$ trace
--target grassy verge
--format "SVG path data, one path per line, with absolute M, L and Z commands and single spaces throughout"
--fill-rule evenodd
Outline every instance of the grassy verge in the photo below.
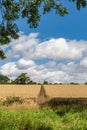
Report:
M 42 109 L 40 110 L 0 110 L 0 130 L 87 130 L 87 110 L 85 109 L 73 109 L 61 110 L 55 109 L 57 110 L 47 109 Z
M 30 99 L 26 104 L 25 100 L 20 98 L 21 97 L 10 97 L 12 96 L 8 97 L 3 101 L 1 101 L 0 108 L 0 130 L 87 130 L 87 98 L 54 98 L 41 104 L 38 105 L 40 105 L 38 109 L 35 108 L 29 109 L 30 107 Z M 28 105 L 28 108 L 26 109 L 22 108 L 22 105 Z M 35 103 L 32 105 L 36 104 L 36 100 L 34 98 L 33 100 L 31 100 Z M 15 108 L 14 106 L 15 104 Z M 18 106 L 18 110 L 17 108 Z M 12 109 L 13 108 L 15 109 Z

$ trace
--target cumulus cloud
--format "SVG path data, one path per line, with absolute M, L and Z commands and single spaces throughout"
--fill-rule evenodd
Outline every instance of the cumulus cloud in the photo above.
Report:
M 81 64 L 82 66 L 87 68 L 87 57 L 83 58 L 80 62 L 80 66 Z
M 17 68 L 22 69 L 26 69 L 30 67 L 34 66 L 35 62 L 34 64 L 34 61 L 30 60 L 26 60 L 22 58 L 19 60 L 18 61 L 16 64 Z
M 38 42 L 39 44 L 39 39 L 37 39 L 38 33 L 32 33 L 29 35 L 25 35 L 21 33 L 19 39 L 15 40 L 11 40 L 13 41 L 6 47 L 8 48 L 4 48 L 7 50 L 6 53 L 8 59 L 12 58 L 15 57 L 13 58 L 18 58 L 22 55 L 23 57 L 24 53 L 26 53 L 27 52 L 28 54 L 31 49 L 32 48 L 36 46 L 37 44 Z
M 7 46 L 3 47 L 7 55 L 7 61 L 1 66 L 0 67 L 0 73 L 4 75 L 6 75 L 13 79 L 17 77 L 20 74 L 24 72 L 26 72 L 31 79 L 38 82 L 42 82 L 45 80 L 46 80 L 53 83 L 58 83 L 62 82 L 63 83 L 67 83 L 74 82 L 83 83 L 87 81 L 87 52 L 86 54 L 87 46 L 87 41 L 83 41 L 69 40 L 62 38 L 52 38 L 41 42 L 39 38 L 38 37 L 38 33 L 32 33 L 28 35 L 20 34 L 20 38 L 17 40 L 12 40 L 11 44 L 10 44 Z
M 17 74 L 17 72 L 16 63 L 12 62 L 8 62 L 10 63 L 7 63 L 0 67 L 0 73 L 4 75 L 6 75 L 10 77 L 12 74 L 14 78 Z
M 61 59 L 65 60 L 63 59 L 70 60 L 74 60 L 81 59 L 83 55 L 84 50 L 85 52 L 86 46 L 84 43 L 75 41 L 68 41 L 63 38 L 58 38 L 60 39 L 51 39 L 47 41 L 43 42 L 39 44 L 34 48 L 33 48 L 29 54 L 30 55 L 26 55 L 28 54 L 24 55 L 30 58 L 37 59 L 43 59 L 48 58 L 58 60 L 63 60 Z M 79 46 L 78 44 L 79 42 Z

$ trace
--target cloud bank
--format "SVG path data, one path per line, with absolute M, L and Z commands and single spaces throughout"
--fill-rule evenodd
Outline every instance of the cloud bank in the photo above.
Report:
M 52 38 L 48 40 L 42 41 L 38 38 L 38 33 L 32 33 L 28 35 L 25 35 L 21 33 L 20 36 L 21 37 L 17 40 L 12 40 L 12 42 L 7 46 L 5 46 L 3 47 L 6 53 L 7 57 L 3 65 L 0 66 L 0 73 L 4 75 L 6 75 L 13 79 L 17 77 L 20 73 L 26 72 L 31 79 L 37 82 L 42 82 L 45 80 L 46 80 L 52 83 L 71 83 L 69 82 L 83 83 L 87 81 L 87 51 L 86 53 L 87 47 L 87 41 L 82 40 L 80 41 L 74 40 L 70 40 L 63 38 Z

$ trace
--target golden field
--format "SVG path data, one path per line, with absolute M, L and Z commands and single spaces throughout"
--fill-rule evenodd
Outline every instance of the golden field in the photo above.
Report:
M 53 98 L 54 97 L 70 97 L 70 98 L 74 97 L 78 98 L 76 97 L 85 97 L 86 99 L 87 95 L 87 85 L 44 85 L 44 86 L 46 93 L 48 96 Z M 18 96 L 24 98 L 36 98 L 38 96 L 40 89 L 41 85 L 0 85 L 0 98 L 4 98 L 8 96 Z

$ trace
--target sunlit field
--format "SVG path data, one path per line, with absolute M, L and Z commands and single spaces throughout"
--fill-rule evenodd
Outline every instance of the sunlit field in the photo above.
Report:
M 45 93 L 43 92 L 40 94 L 41 88 L 41 85 L 0 85 L 0 101 L 1 106 L 7 107 L 5 108 L 8 109 L 29 109 L 33 108 L 34 109 L 38 109 L 39 107 L 38 103 L 41 104 L 45 104 L 44 106 L 46 107 L 46 103 L 43 102 L 48 102 L 49 106 L 51 106 L 53 108 L 61 106 L 62 108 L 61 104 L 66 107 L 67 106 L 71 106 L 69 107 L 76 106 L 85 106 L 86 108 L 87 102 L 87 85 L 43 85 L 44 87 Z M 40 95 L 39 97 L 39 93 Z M 3 102 L 5 103 L 2 103 Z
M 44 85 L 45 90 L 47 95 L 52 98 L 53 97 L 87 97 L 87 85 Z M 18 96 L 24 98 L 35 98 L 37 97 L 40 90 L 41 85 L 0 85 L 0 98 L 4 98 L 8 96 Z

